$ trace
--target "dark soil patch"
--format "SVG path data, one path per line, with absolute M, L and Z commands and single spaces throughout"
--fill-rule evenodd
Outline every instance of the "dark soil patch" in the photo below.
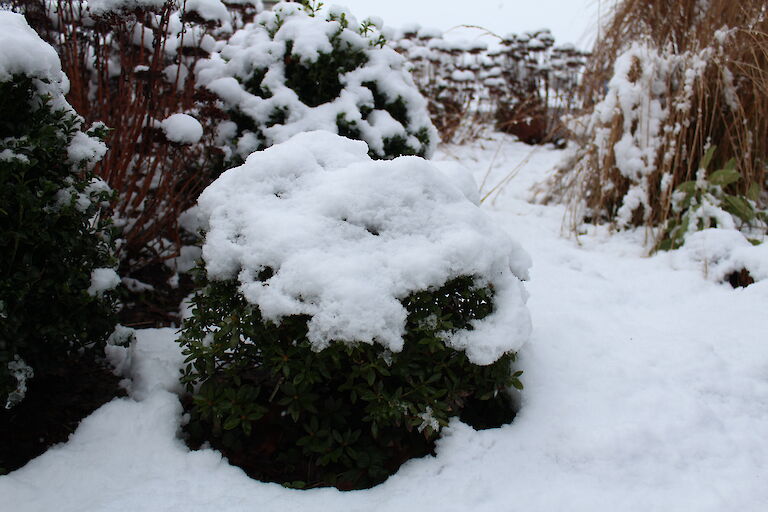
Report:
M 747 287 L 755 282 L 753 278 L 747 269 L 743 269 L 737 272 L 735 271 L 730 274 L 725 279 L 730 283 L 733 288 L 742 287 Z
M 38 375 L 29 381 L 29 388 L 23 401 L 10 410 L 0 409 L 0 463 L 0 474 L 16 470 L 43 453 L 52 445 L 66 441 L 82 420 L 102 405 L 119 396 L 125 396 L 125 392 L 119 386 L 120 379 L 108 369 L 86 358 L 79 360 L 73 360 L 56 371 L 45 375 Z
M 475 400 L 469 401 L 462 411 L 459 417 L 461 421 L 471 426 L 476 430 L 482 430 L 496 428 L 512 423 L 516 415 L 518 407 L 510 393 L 500 393 L 495 397 L 487 401 Z
M 119 314 L 119 320 L 122 325 L 134 328 L 151 328 L 177 326 L 181 323 L 179 307 L 184 298 L 191 294 L 194 289 L 194 282 L 190 274 L 179 274 L 176 286 L 172 287 L 169 283 L 169 279 L 173 276 L 173 272 L 162 263 L 144 267 L 130 275 L 131 278 L 152 286 L 153 290 L 134 292 L 126 289 L 122 298 L 123 307 Z

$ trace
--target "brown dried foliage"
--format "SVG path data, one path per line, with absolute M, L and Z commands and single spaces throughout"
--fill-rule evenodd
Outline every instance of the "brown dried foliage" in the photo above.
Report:
M 178 214 L 193 205 L 201 190 L 215 177 L 211 174 L 217 165 L 218 154 L 212 139 L 212 121 L 220 112 L 213 97 L 195 89 L 193 69 L 196 61 L 209 55 L 199 44 L 200 37 L 191 42 L 185 30 L 176 52 L 165 51 L 172 35 L 168 24 L 179 6 L 171 1 L 155 11 L 138 9 L 130 12 L 109 13 L 99 17 L 85 17 L 81 14 L 84 4 L 79 0 L 16 0 L 14 8 L 23 13 L 36 31 L 57 49 L 71 85 L 67 99 L 87 122 L 101 121 L 111 129 L 107 142 L 109 150 L 95 171 L 118 193 L 113 208 L 116 218 L 123 223 L 121 258 L 128 271 L 177 255 L 179 244 Z M 198 144 L 184 145 L 169 142 L 155 123 L 175 113 L 189 113 L 204 125 L 204 138 Z M 182 20 L 186 28 L 193 26 L 204 28 L 198 35 L 214 32 L 217 24 L 207 22 L 195 13 L 187 13 Z M 136 44 L 134 33 L 145 26 L 152 44 Z
M 462 44 L 426 34 L 406 33 L 402 39 L 393 43 L 394 48 L 409 59 L 416 84 L 427 100 L 431 117 L 444 142 L 460 144 L 478 138 L 490 125 L 501 131 L 516 135 L 525 142 L 532 144 L 553 141 L 564 134 L 560 128 L 560 116 L 573 108 L 577 100 L 574 90 L 584 63 L 585 54 L 570 46 L 554 47 L 554 39 L 547 29 L 518 36 L 511 34 L 504 38 L 499 37 L 501 46 L 490 51 L 482 44 Z
M 709 170 L 717 169 L 734 157 L 742 179 L 734 185 L 736 193 L 744 194 L 754 182 L 763 190 L 762 202 L 766 201 L 766 170 L 768 151 L 768 7 L 763 0 L 712 0 L 706 3 L 695 0 L 624 0 L 617 5 L 587 64 L 580 93 L 585 106 L 583 113 L 587 117 L 605 96 L 606 85 L 613 75 L 616 59 L 634 43 L 639 42 L 654 48 L 662 55 L 679 55 L 678 68 L 667 80 L 660 96 L 665 104 L 688 104 L 687 108 L 672 109 L 664 123 L 654 171 L 648 182 L 648 207 L 635 210 L 631 224 L 647 226 L 654 243 L 664 230 L 653 229 L 662 226 L 674 215 L 671 197 L 676 185 L 695 178 L 699 162 L 711 143 L 718 147 Z M 571 134 L 580 139 L 581 148 L 548 185 L 545 200 L 563 200 L 570 204 L 574 230 L 584 220 L 609 222 L 616 226 L 615 216 L 632 182 L 618 171 L 614 150 L 599 151 L 594 142 L 594 126 L 585 132 Z M 622 113 L 618 109 L 610 121 L 595 126 L 608 132 L 607 146 L 612 149 L 625 133 Z M 692 70 L 700 56 L 707 56 L 707 65 L 693 82 L 693 93 L 690 102 L 683 101 L 685 73 Z M 671 180 L 668 186 L 662 186 L 662 179 Z

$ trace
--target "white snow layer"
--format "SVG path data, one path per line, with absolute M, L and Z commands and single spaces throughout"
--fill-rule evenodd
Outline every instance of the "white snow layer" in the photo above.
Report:
M 201 138 L 203 134 L 203 128 L 199 121 L 190 115 L 181 113 L 177 113 L 170 116 L 161 122 L 160 125 L 166 136 L 169 141 L 181 144 L 193 144 L 198 142 Z
M 741 232 L 736 229 L 711 228 L 691 233 L 686 236 L 685 243 L 681 250 L 672 253 L 678 265 L 687 265 L 691 262 L 700 267 L 706 278 L 716 282 L 723 282 L 730 274 L 746 270 L 754 280 L 759 281 L 768 279 L 768 241 L 754 247 Z
M 38 35 L 27 23 L 23 16 L 16 13 L 0 10 L 0 74 L 0 82 L 5 82 L 9 80 L 15 75 L 24 75 L 35 78 L 48 80 L 57 84 L 66 80 L 62 72 L 59 57 L 53 48 L 42 40 Z
M 76 165 L 82 163 L 92 165 L 102 159 L 105 155 L 108 149 L 105 143 L 97 138 L 89 136 L 85 133 L 78 131 L 75 135 L 67 148 L 68 162 Z
M 121 283 L 121 279 L 115 270 L 110 268 L 96 268 L 91 273 L 91 282 L 87 292 L 90 296 L 100 296 L 104 294 L 104 292 L 114 289 Z
M 241 292 L 269 320 L 300 314 L 310 314 L 308 339 L 319 350 L 335 340 L 372 343 L 377 342 L 394 351 L 400 351 L 407 312 L 399 301 L 413 292 L 443 285 L 448 280 L 465 275 L 476 277 L 479 283 L 494 286 L 496 309 L 492 315 L 473 324 L 476 329 L 457 333 L 447 342 L 464 351 L 475 364 L 490 364 L 505 352 L 518 350 L 530 334 L 530 322 L 525 305 L 526 295 L 519 278 L 526 278 L 530 257 L 436 168 L 418 157 L 403 157 L 390 161 L 373 161 L 365 144 L 327 132 L 309 132 L 250 156 L 244 165 L 227 171 L 199 196 L 199 214 L 208 225 L 203 254 L 209 278 L 219 280 L 238 278 Z M 255 277 L 267 267 L 275 274 L 263 283 Z
M 444 431 L 435 456 L 410 461 L 386 482 L 370 490 L 343 492 L 333 489 L 293 490 L 252 480 L 212 449 L 190 451 L 178 437 L 183 412 L 178 399 L 178 371 L 183 362 L 174 329 L 142 330 L 127 353 L 125 376 L 130 377 L 130 397 L 112 401 L 84 420 L 66 444 L 58 445 L 23 468 L 0 478 L 0 509 L 18 512 L 117 512 L 158 511 L 221 512 L 261 511 L 430 512 L 645 512 L 649 511 L 764 512 L 768 497 L 768 346 L 764 340 L 768 327 L 768 279 L 740 290 L 706 280 L 700 265 L 665 253 L 646 258 L 642 231 L 612 234 L 594 227 L 574 241 L 560 236 L 564 207 L 528 204 L 528 186 L 548 174 L 560 153 L 542 148 L 531 155 L 531 148 L 504 138 L 449 150 L 481 178 L 491 168 L 484 193 L 524 160 L 513 181 L 482 208 L 529 249 L 537 263 L 526 286 L 532 292 L 528 305 L 534 321 L 533 339 L 520 350 L 518 364 L 525 370 L 520 412 L 510 426 L 477 432 L 456 420 Z
M 88 0 L 88 9 L 94 14 L 99 15 L 103 15 L 111 12 L 123 10 L 128 11 L 135 9 L 161 9 L 167 0 Z
M 338 132 L 337 122 L 342 119 L 354 126 L 372 151 L 381 157 L 385 156 L 385 143 L 388 138 L 401 137 L 414 154 L 432 155 L 439 136 L 429 117 L 426 101 L 419 92 L 406 68 L 406 60 L 389 47 L 379 48 L 374 45 L 380 30 L 372 28 L 365 36 L 357 32 L 358 22 L 348 11 L 338 8 L 332 11 L 338 15 L 343 12 L 350 28 L 342 28 L 339 22 L 310 16 L 296 3 L 280 3 L 271 11 L 265 11 L 257 16 L 255 22 L 238 31 L 209 59 L 200 61 L 196 67 L 197 82 L 219 96 L 229 108 L 236 109 L 253 120 L 258 130 L 257 134 L 247 131 L 235 144 L 237 153 L 243 158 L 255 150 L 282 142 L 299 133 L 315 130 Z M 368 61 L 354 69 L 340 74 L 341 92 L 330 101 L 314 106 L 304 104 L 297 93 L 286 85 L 286 62 L 292 59 L 307 63 L 316 62 L 320 54 L 333 52 L 332 38 L 337 34 L 343 46 L 364 53 Z M 389 102 L 402 101 L 407 111 L 407 120 L 395 120 L 386 111 L 376 108 L 372 92 L 366 84 L 374 83 L 380 94 Z M 415 136 L 424 130 L 430 141 L 426 145 Z M 284 121 L 276 123 L 271 120 L 275 113 L 283 113 Z M 254 95 L 254 85 L 269 94 Z M 253 82 L 258 70 L 264 73 L 260 81 Z M 367 117 L 362 112 L 367 109 L 371 111 Z

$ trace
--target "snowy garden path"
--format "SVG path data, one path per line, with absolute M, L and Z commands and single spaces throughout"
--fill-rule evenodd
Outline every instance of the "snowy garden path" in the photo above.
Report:
M 495 201 L 484 206 L 531 254 L 534 264 L 528 288 L 534 336 L 520 354 L 519 366 L 525 371 L 520 413 L 512 425 L 479 433 L 455 421 L 444 434 L 436 456 L 409 462 L 385 483 L 371 490 L 344 493 L 331 489 L 295 491 L 253 481 L 212 451 L 190 452 L 176 436 L 181 410 L 174 392 L 178 356 L 171 329 L 143 331 L 131 353 L 132 399 L 113 400 L 84 421 L 68 443 L 54 448 L 20 470 L 0 479 L 1 509 L 11 511 L 156 511 L 215 512 L 254 511 L 567 511 L 763 511 L 768 498 L 768 280 L 738 290 L 706 280 L 702 266 L 674 253 L 645 257 L 641 233 L 612 234 L 595 228 L 577 240 L 561 235 L 562 207 L 532 205 L 526 201 L 530 185 L 544 177 L 560 155 L 547 149 L 537 150 Z M 457 158 L 476 173 L 478 183 L 494 161 L 487 184 L 494 185 L 530 153 L 531 148 L 506 140 L 495 158 L 498 140 L 441 151 L 437 158 Z

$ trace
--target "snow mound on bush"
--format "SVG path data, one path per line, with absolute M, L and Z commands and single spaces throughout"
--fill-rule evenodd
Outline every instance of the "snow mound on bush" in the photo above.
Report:
M 97 15 L 101 15 L 112 12 L 124 10 L 129 11 L 136 9 L 158 9 L 162 7 L 166 0 L 88 0 L 88 7 L 91 12 Z
M 741 232 L 735 229 L 710 228 L 687 235 L 684 245 L 676 256 L 676 266 L 685 267 L 685 261 L 692 261 L 703 270 L 708 279 L 717 282 L 725 281 L 730 274 L 746 270 L 755 281 L 760 281 L 768 278 L 768 242 L 756 246 L 752 245 Z
M 193 144 L 198 142 L 203 136 L 203 128 L 199 121 L 193 117 L 187 114 L 178 113 L 170 116 L 161 122 L 160 125 L 168 140 L 181 144 Z
M 474 324 L 474 331 L 460 331 L 447 342 L 456 349 L 464 350 L 474 364 L 490 364 L 507 351 L 517 351 L 530 335 L 530 320 L 525 304 L 527 296 L 520 279 L 526 279 L 531 260 L 525 251 L 499 228 L 433 165 L 419 157 L 402 157 L 389 161 L 372 161 L 365 144 L 320 131 L 298 135 L 287 142 L 251 155 L 244 165 L 227 171 L 203 192 L 199 200 L 199 213 L 208 231 L 202 253 L 210 280 L 239 279 L 241 292 L 268 319 L 277 322 L 286 315 L 310 314 L 308 338 L 318 351 L 334 340 L 379 343 L 393 351 L 400 351 L 407 313 L 399 300 L 418 290 L 441 286 L 450 279 L 464 275 L 476 276 L 479 284 L 491 284 L 495 291 L 495 312 Z
M 381 33 L 372 20 L 363 26 L 347 11 L 339 7 L 331 8 L 328 20 L 315 16 L 296 3 L 280 3 L 271 11 L 264 11 L 256 17 L 255 22 L 236 32 L 221 49 L 196 66 L 197 82 L 219 96 L 228 108 L 237 112 L 237 117 L 250 120 L 246 123 L 238 122 L 237 136 L 233 143 L 235 153 L 244 159 L 252 152 L 287 140 L 298 133 L 316 130 L 326 130 L 366 141 L 373 155 L 379 158 L 393 157 L 391 145 L 396 144 L 403 147 L 397 155 L 408 154 L 431 157 L 439 137 L 429 117 L 426 100 L 422 97 L 407 70 L 405 59 L 380 41 Z M 307 71 L 322 58 L 330 59 L 323 67 L 336 68 L 337 74 L 316 69 Z M 232 126 L 219 130 L 234 136 Z M 340 133 L 340 129 L 355 133 Z
M 55 50 L 41 39 L 37 33 L 29 26 L 22 15 L 6 11 L 0 11 L 0 34 L 2 34 L 2 45 L 0 45 L 0 82 L 10 81 L 14 75 L 21 75 L 50 81 L 61 85 L 65 93 L 68 88 L 68 84 L 62 71 L 59 58 Z

